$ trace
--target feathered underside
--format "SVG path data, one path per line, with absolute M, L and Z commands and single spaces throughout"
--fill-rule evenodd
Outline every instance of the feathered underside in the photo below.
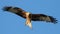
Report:
M 56 18 L 52 17 L 53 16 L 49 16 L 42 14 L 31 14 L 30 12 L 29 17 L 32 21 L 44 21 L 53 23 L 57 23 L 57 22 Z M 16 7 L 4 7 L 3 10 L 12 12 L 24 18 L 26 18 L 26 13 L 25 15 L 26 12 L 20 8 Z

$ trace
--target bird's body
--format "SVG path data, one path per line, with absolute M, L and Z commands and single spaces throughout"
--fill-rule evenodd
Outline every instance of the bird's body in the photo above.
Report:
M 31 21 L 44 21 L 53 23 L 57 23 L 57 20 L 51 16 L 48 16 L 44 14 L 33 14 L 25 11 L 20 8 L 16 7 L 4 7 L 3 10 L 11 12 L 16 14 L 26 19 L 26 25 L 28 25 L 31 29 L 32 27 Z

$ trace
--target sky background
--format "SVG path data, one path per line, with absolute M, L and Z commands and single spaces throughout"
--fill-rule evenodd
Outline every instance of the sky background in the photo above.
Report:
M 60 14 L 59 16 L 60 12 L 60 0 L 0 0 L 0 34 L 60 34 Z M 58 23 L 56 24 L 49 23 L 38 21 L 36 22 L 32 21 L 32 23 L 33 29 L 31 29 L 27 26 L 25 26 L 26 19 L 24 19 L 21 17 L 15 14 L 9 12 L 5 12 L 1 9 L 5 6 L 8 6 L 19 7 L 23 9 L 27 12 L 36 13 L 40 13 L 48 15 L 55 17 L 58 21 Z

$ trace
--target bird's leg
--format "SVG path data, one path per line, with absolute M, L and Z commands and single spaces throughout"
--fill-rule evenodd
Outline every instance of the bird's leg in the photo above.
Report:
M 32 28 L 31 19 L 29 18 L 29 14 L 31 13 L 26 13 L 26 25 L 30 27 L 31 28 Z

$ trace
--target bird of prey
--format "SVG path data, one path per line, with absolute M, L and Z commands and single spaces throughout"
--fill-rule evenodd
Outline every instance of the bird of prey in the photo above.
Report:
M 6 6 L 2 9 L 5 11 L 12 12 L 13 13 L 26 19 L 26 23 L 25 24 L 31 28 L 32 28 L 31 20 L 32 21 L 43 21 L 47 22 L 54 23 L 54 24 L 58 22 L 57 21 L 56 18 L 51 17 L 53 16 L 49 16 L 44 14 L 33 14 L 29 12 L 27 12 L 20 8 L 16 7 L 8 6 Z

